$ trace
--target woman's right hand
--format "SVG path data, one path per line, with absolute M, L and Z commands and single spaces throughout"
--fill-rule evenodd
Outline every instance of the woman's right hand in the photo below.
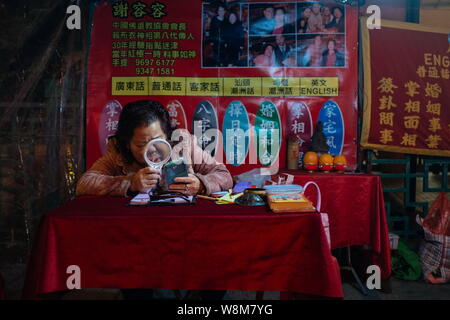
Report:
M 156 187 L 160 179 L 160 171 L 150 167 L 146 167 L 141 169 L 132 176 L 131 181 L 130 190 L 133 192 L 140 192 L 144 193 L 153 188 Z

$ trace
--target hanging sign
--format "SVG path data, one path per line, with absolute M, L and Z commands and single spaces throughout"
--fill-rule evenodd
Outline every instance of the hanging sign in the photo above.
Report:
M 333 101 L 327 101 L 322 107 L 319 113 L 318 121 L 321 121 L 323 125 L 323 131 L 327 139 L 327 143 L 329 147 L 329 153 L 334 156 L 341 154 L 344 142 L 345 130 L 345 126 L 341 110 L 337 104 Z
M 270 166 L 275 161 L 278 156 L 280 149 L 282 133 L 281 130 L 281 123 L 278 111 L 275 105 L 269 101 L 264 101 L 259 108 L 256 115 L 255 128 L 257 144 L 257 154 L 260 163 L 265 166 Z
M 237 166 L 244 162 L 249 149 L 249 133 L 250 125 L 248 113 L 244 105 L 239 101 L 232 101 L 226 109 L 222 127 L 223 141 L 224 149 L 227 161 L 227 163 Z

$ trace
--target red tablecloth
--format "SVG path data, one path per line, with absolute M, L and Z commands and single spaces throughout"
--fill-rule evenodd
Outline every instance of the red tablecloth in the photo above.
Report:
M 82 197 L 44 215 L 36 240 L 29 265 L 24 291 L 24 298 L 35 298 L 40 294 L 66 289 L 67 267 L 74 264 L 81 268 L 81 288 L 140 288 L 242 290 L 287 291 L 333 297 L 342 297 L 340 278 L 331 255 L 319 214 L 274 214 L 264 207 L 242 207 L 235 205 L 217 205 L 212 201 L 200 200 L 193 206 L 151 207 L 132 207 L 124 206 L 130 199 L 116 198 Z
M 319 185 L 322 195 L 322 201 L 321 212 L 328 213 L 329 218 L 332 249 L 356 245 L 368 245 L 373 249 L 372 262 L 381 268 L 383 280 L 388 278 L 391 273 L 391 263 L 389 237 L 381 181 L 379 176 L 367 174 L 314 173 L 286 170 L 282 172 L 294 175 L 294 183 L 302 185 L 309 181 L 314 181 Z M 306 196 L 316 203 L 316 192 L 312 187 L 306 191 Z

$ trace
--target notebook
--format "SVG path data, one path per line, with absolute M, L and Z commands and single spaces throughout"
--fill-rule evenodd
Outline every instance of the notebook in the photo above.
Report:
M 140 193 L 134 197 L 130 202 L 129 205 L 136 206 L 168 205 L 187 204 L 191 204 L 195 202 L 195 198 L 192 196 L 184 196 L 186 197 L 175 196 L 171 197 L 169 196 L 162 199 L 154 200 L 150 201 L 150 197 L 148 193 Z

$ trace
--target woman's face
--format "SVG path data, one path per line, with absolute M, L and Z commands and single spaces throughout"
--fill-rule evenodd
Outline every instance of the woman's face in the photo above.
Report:
M 310 8 L 306 8 L 303 13 L 304 18 L 308 19 L 311 15 L 312 12 Z
M 264 52 L 264 55 L 270 57 L 272 54 L 273 50 L 272 46 L 267 46 Z
M 284 23 L 284 14 L 283 10 L 279 9 L 277 9 L 275 15 L 275 21 L 278 23 Z
M 158 120 L 147 126 L 138 127 L 134 129 L 134 134 L 130 142 L 130 149 L 133 156 L 136 161 L 140 164 L 145 165 L 144 152 L 148 142 L 154 139 L 160 138 L 167 139 L 166 135 L 163 131 L 161 127 L 160 121 Z
M 342 17 L 342 13 L 340 9 L 339 8 L 335 8 L 333 12 L 333 15 L 337 18 L 338 18 Z
M 323 15 L 328 16 L 331 14 L 330 9 L 331 8 L 325 7 L 324 7 L 323 11 Z
M 334 51 L 335 49 L 335 45 L 334 41 L 329 41 L 328 44 L 328 48 L 330 51 Z
M 231 13 L 229 17 L 229 21 L 232 25 L 233 24 L 237 21 L 237 18 L 235 14 L 233 13 L 232 14 Z

